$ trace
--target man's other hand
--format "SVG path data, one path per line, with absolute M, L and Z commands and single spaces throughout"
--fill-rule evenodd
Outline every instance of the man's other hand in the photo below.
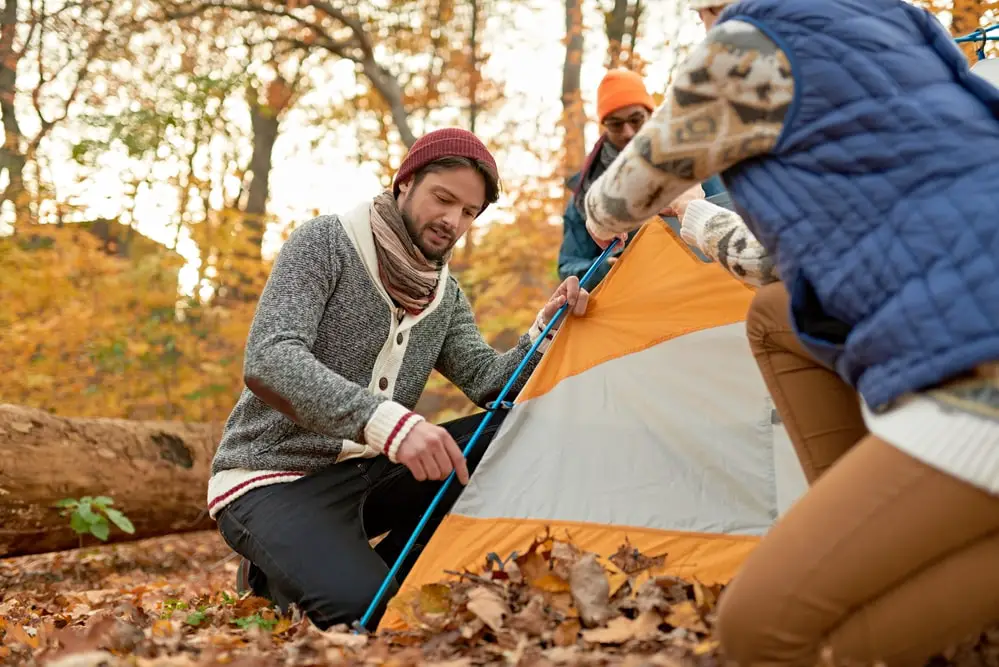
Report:
M 452 437 L 445 429 L 425 421 L 421 421 L 409 432 L 396 453 L 396 459 L 408 468 L 417 481 L 436 480 L 445 480 L 451 472 L 455 471 L 458 479 L 462 485 L 467 485 L 469 478 L 469 474 L 464 456 Z
M 570 276 L 557 288 L 543 308 L 540 314 L 541 318 L 539 324 L 543 327 L 547 325 L 557 312 L 564 304 L 568 303 L 568 311 L 576 315 L 581 315 L 585 314 L 588 302 L 589 294 L 587 290 L 581 288 L 578 276 Z M 558 323 L 555 328 L 561 325 Z

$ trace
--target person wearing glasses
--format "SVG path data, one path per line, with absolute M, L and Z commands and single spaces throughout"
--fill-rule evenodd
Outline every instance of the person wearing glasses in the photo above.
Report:
M 607 72 L 597 88 L 597 113 L 602 130 L 602 134 L 587 157 L 581 170 L 569 180 L 573 195 L 563 215 L 563 239 L 557 264 L 561 281 L 573 275 L 581 279 L 602 250 L 592 239 L 586 229 L 583 202 L 591 184 L 607 169 L 621 151 L 639 131 L 654 110 L 655 103 L 639 74 L 626 69 L 615 69 Z M 688 197 L 701 198 L 722 192 L 720 177 L 714 176 L 700 187 L 692 189 Z M 587 287 L 591 290 L 604 278 L 618 257 L 614 256 L 596 269 Z M 661 212 L 664 216 L 675 216 L 677 212 L 668 207 Z M 629 243 L 637 230 L 628 235 Z

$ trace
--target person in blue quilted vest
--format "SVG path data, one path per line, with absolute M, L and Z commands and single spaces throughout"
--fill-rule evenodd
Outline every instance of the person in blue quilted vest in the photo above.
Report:
M 826 645 L 837 659 L 915 666 L 999 620 L 999 159 L 999 89 L 974 73 L 944 28 L 931 13 L 899 0 L 692 0 L 711 25 L 706 38 L 681 67 L 665 100 L 585 196 L 586 225 L 594 241 L 603 248 L 710 176 L 720 173 L 748 234 L 773 260 L 776 270 L 755 298 L 768 301 L 802 351 L 852 392 L 862 429 L 764 538 L 721 597 L 718 622 L 723 652 L 738 665 L 813 665 Z M 805 390 L 816 407 L 835 414 L 829 391 Z

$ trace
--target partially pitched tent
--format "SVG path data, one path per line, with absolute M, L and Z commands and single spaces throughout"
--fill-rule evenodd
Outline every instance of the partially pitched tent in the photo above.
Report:
M 754 292 L 696 253 L 678 237 L 675 227 L 658 219 L 645 225 L 593 295 L 586 317 L 569 318 L 520 395 L 454 508 L 431 539 L 401 587 L 400 596 L 442 578 L 444 570 L 479 570 L 491 551 L 504 556 L 525 549 L 548 527 L 558 536 L 567 530 L 577 546 L 610 556 L 626 540 L 646 553 L 668 553 L 667 572 L 708 583 L 727 582 L 776 517 L 805 489 L 805 481 L 748 346 L 744 319 Z M 390 606 L 379 627 L 404 628 L 402 617 Z

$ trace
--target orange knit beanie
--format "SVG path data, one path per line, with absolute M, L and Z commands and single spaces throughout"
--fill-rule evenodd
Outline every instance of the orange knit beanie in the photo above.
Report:
M 634 72 L 622 69 L 616 69 L 608 72 L 602 80 L 597 89 L 597 110 L 598 118 L 601 122 L 611 113 L 618 109 L 632 105 L 641 105 L 646 107 L 650 112 L 654 110 L 654 101 L 648 92 L 641 77 Z

